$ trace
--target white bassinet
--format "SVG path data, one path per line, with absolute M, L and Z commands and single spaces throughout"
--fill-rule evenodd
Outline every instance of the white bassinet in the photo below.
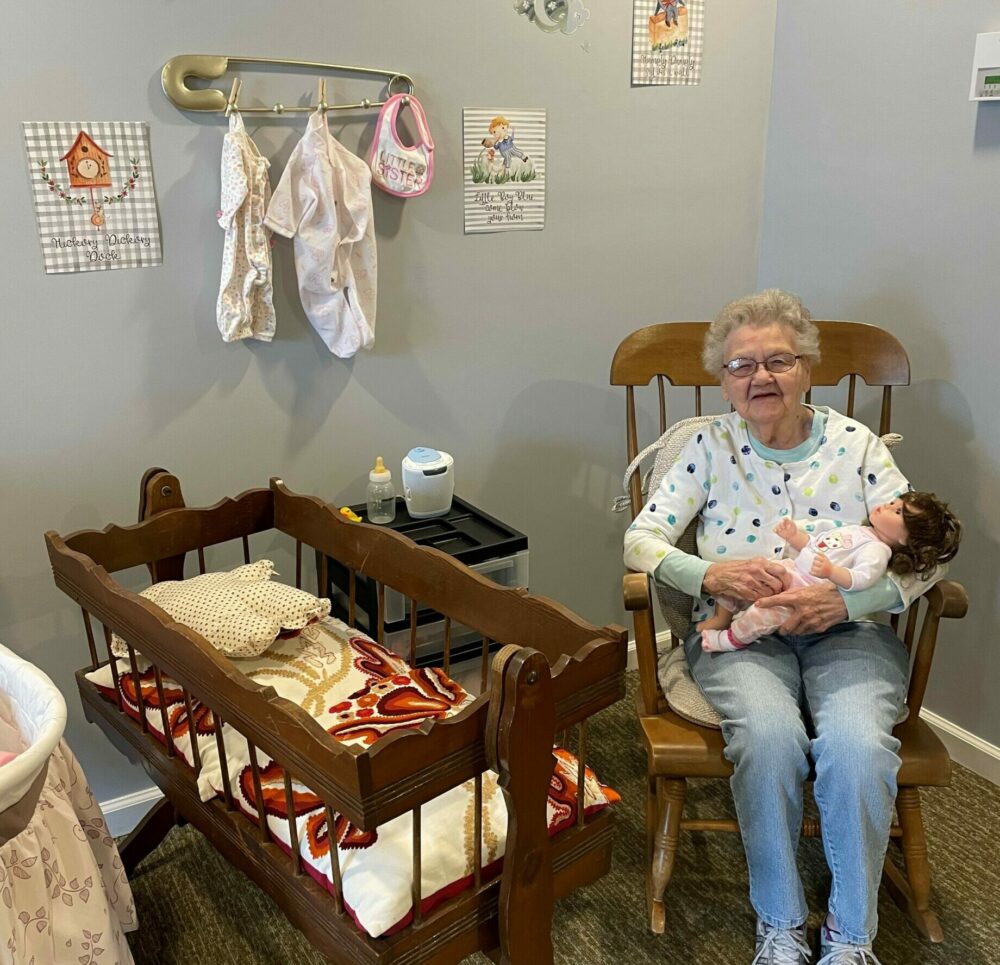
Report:
M 124 933 L 137 927 L 134 903 L 122 863 L 101 811 L 76 760 L 63 738 L 67 709 L 63 698 L 47 675 L 0 644 L 0 760 L 17 755 L 0 765 L 0 936 L 0 963 L 96 962 L 102 965 L 124 965 L 133 961 Z

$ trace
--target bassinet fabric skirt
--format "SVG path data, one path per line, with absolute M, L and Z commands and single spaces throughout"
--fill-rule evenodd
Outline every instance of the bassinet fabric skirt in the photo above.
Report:
M 65 741 L 61 740 L 49 759 L 34 808 L 21 832 L 5 841 L 4 819 L 14 819 L 17 805 L 0 814 L 0 921 L 0 933 L 9 937 L 0 950 L 0 961 L 7 963 L 97 963 L 101 965 L 123 965 L 134 962 L 124 934 L 137 928 L 135 905 L 122 863 L 101 811 L 79 765 Z
M 124 965 L 134 962 L 124 934 L 138 927 L 135 907 L 123 865 L 100 808 L 75 757 L 61 738 L 24 795 L 0 812 L 0 962 L 12 965 L 75 963 L 82 965 Z M 0 727 L 9 746 L 16 727 L 4 694 L 0 694 Z M 0 767 L 0 779 L 10 766 Z

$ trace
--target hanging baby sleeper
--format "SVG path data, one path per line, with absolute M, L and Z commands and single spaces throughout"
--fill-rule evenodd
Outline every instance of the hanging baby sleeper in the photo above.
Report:
M 306 133 L 294 149 L 268 207 L 264 224 L 285 237 L 294 238 L 295 259 L 301 303 L 308 319 L 332 353 L 349 359 L 360 349 L 370 349 L 374 342 L 377 265 L 371 190 L 371 173 L 366 163 L 342 146 L 329 132 L 325 115 L 319 110 L 310 116 Z
M 247 338 L 269 341 L 273 339 L 275 328 L 270 233 L 264 226 L 264 217 L 271 194 L 268 172 L 269 162 L 261 154 L 246 131 L 240 114 L 234 111 L 230 116 L 230 128 L 224 139 L 221 168 L 221 208 L 218 214 L 218 222 L 225 232 L 222 272 L 217 307 L 217 322 L 224 341 L 229 342 Z

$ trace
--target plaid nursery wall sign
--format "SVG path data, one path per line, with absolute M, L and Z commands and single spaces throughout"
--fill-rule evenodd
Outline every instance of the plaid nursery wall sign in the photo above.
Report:
M 698 85 L 700 81 L 704 40 L 705 0 L 633 0 L 632 86 L 659 85 Z
M 23 122 L 23 127 L 30 183 L 46 273 L 59 273 L 155 266 L 162 263 L 160 234 L 146 122 Z

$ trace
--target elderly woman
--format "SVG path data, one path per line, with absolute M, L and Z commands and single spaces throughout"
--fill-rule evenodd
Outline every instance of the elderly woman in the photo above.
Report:
M 625 536 L 625 563 L 695 597 L 694 623 L 712 614 L 716 593 L 761 606 L 789 606 L 790 614 L 777 632 L 744 649 L 706 654 L 695 627 L 684 643 L 693 675 L 721 716 L 727 758 L 735 765 L 731 784 L 749 868 L 750 900 L 758 916 L 755 963 L 803 963 L 812 957 L 804 936 L 808 910 L 796 863 L 809 758 L 815 763 L 814 795 L 821 815 L 823 844 L 832 879 L 827 917 L 819 935 L 822 965 L 878 965 L 871 949 L 877 926 L 877 892 L 890 829 L 900 758 L 892 729 L 906 692 L 908 651 L 890 628 L 864 618 L 875 611 L 902 609 L 934 581 L 901 584 L 891 574 L 866 591 L 846 592 L 828 583 L 783 591 L 783 568 L 775 565 L 786 545 L 773 529 L 783 519 L 799 520 L 808 533 L 864 522 L 870 510 L 910 489 L 885 446 L 866 427 L 826 407 L 803 404 L 812 365 L 820 359 L 819 333 L 797 297 L 770 289 L 729 304 L 709 328 L 702 357 L 708 371 L 719 375 L 724 399 L 735 409 L 695 435 Z M 674 546 L 691 520 L 697 517 L 698 556 L 688 555 Z

